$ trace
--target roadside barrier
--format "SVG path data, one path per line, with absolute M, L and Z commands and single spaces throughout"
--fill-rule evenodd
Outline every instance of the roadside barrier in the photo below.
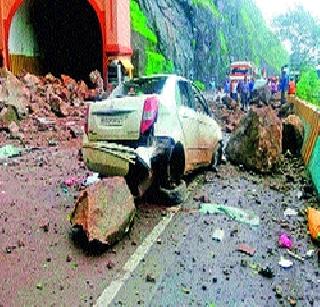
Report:
M 304 143 L 302 149 L 302 156 L 305 164 L 311 176 L 313 182 L 319 195 L 320 195 L 320 111 L 317 107 L 310 104 L 296 97 L 290 97 L 289 102 L 294 103 L 294 108 L 296 115 L 300 117 L 304 124 Z

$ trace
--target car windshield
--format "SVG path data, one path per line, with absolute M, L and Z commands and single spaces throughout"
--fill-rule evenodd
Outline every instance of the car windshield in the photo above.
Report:
M 164 76 L 162 77 L 155 77 L 135 79 L 128 81 L 127 81 L 120 85 L 112 92 L 111 97 L 112 98 L 116 98 L 126 96 L 133 96 L 147 94 L 145 95 L 152 94 L 159 94 L 161 93 L 165 83 L 167 79 L 168 78 Z

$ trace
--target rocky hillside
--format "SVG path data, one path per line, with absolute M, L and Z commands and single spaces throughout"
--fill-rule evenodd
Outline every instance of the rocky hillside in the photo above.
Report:
M 267 68 L 268 72 L 279 71 L 281 66 L 287 62 L 287 53 L 281 46 L 278 40 L 267 27 L 261 13 L 255 4 L 254 0 L 130 0 L 132 31 L 132 44 L 134 51 L 133 61 L 136 67 L 136 74 L 149 74 L 161 72 L 174 72 L 204 83 L 208 84 L 213 77 L 220 81 L 224 79 L 230 60 L 243 60 L 247 59 Z

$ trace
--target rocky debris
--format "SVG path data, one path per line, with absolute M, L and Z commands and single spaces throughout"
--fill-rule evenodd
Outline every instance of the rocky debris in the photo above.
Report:
M 282 149 L 284 153 L 288 150 L 292 153 L 290 154 L 298 155 L 300 154 L 303 143 L 304 133 L 304 128 L 303 124 L 301 120 L 298 116 L 294 115 L 289 115 L 288 117 L 283 120 L 283 126 L 282 145 Z
M 60 143 L 67 141 L 71 138 L 80 139 L 83 134 L 82 129 L 84 122 L 85 100 L 89 100 L 91 93 L 86 84 L 82 81 L 77 82 L 68 76 L 62 74 L 61 79 L 57 78 L 50 74 L 43 77 L 38 77 L 27 73 L 16 78 L 10 71 L 1 71 L 2 76 L 0 88 L 0 130 L 4 131 L 0 139 L 0 144 L 6 143 L 11 139 L 16 139 L 24 142 L 25 144 L 37 146 L 47 146 L 49 139 L 55 139 Z M 75 122 L 72 128 L 67 126 L 67 122 Z
M 256 170 L 260 172 L 270 172 L 279 164 L 282 150 L 282 128 L 281 121 L 271 107 L 265 107 L 263 108 L 253 108 L 247 116 L 243 117 L 237 130 L 232 134 L 229 142 L 226 148 L 226 154 L 230 161 L 239 165 L 243 165 L 247 168 Z
M 281 105 L 280 103 L 279 107 L 276 103 L 274 106 L 274 107 L 279 109 L 279 116 L 284 118 L 294 114 L 294 105 L 288 102 L 286 103 Z
M 96 240 L 104 244 L 111 245 L 120 239 L 129 229 L 130 224 L 133 220 L 135 209 L 134 201 L 129 189 L 124 178 L 122 177 L 111 177 L 95 183 L 82 192 L 77 201 L 73 212 L 71 216 L 71 223 L 73 227 L 82 227 L 88 238 L 89 242 Z
M 226 133 L 231 133 L 236 129 L 237 129 L 243 116 L 244 116 L 244 112 L 240 110 L 240 109 L 234 101 L 231 103 L 235 106 L 229 110 L 227 108 L 223 107 L 221 110 L 221 117 L 224 122 L 224 125 Z

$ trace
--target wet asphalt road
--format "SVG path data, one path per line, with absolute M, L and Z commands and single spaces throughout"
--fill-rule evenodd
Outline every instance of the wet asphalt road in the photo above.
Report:
M 284 159 L 281 172 L 270 176 L 261 176 L 227 164 L 222 166 L 217 174 L 204 171 L 189 179 L 189 197 L 151 248 L 112 301 L 112 306 L 211 306 L 289 306 L 294 303 L 298 306 L 320 306 L 320 280 L 317 253 L 302 263 L 288 256 L 285 250 L 279 248 L 277 243 L 280 232 L 291 234 L 294 239 L 294 252 L 304 256 L 309 249 L 317 249 L 307 233 L 304 210 L 308 205 L 316 206 L 316 197 L 304 195 L 303 190 L 308 181 L 302 163 L 296 159 Z M 12 161 L 9 165 L 0 165 L 0 227 L 1 269 L 0 306 L 83 306 L 92 305 L 110 283 L 121 275 L 126 262 L 157 224 L 164 209 L 156 205 L 151 206 L 141 205 L 132 230 L 121 242 L 101 254 L 91 255 L 70 238 L 70 224 L 66 217 L 72 210 L 74 198 L 78 193 L 76 188 L 64 192 L 59 185 L 70 176 L 84 177 L 88 172 L 77 162 L 77 147 L 64 150 L 52 149 L 32 153 Z M 200 201 L 224 204 L 253 211 L 260 217 L 260 227 L 252 229 L 223 215 L 198 213 Z M 239 243 L 246 243 L 258 250 L 252 258 L 236 250 Z M 258 275 L 257 265 L 271 267 L 275 276 L 271 279 Z M 293 261 L 294 265 L 289 269 L 281 269 L 278 263 L 281 255 Z M 212 232 L 218 228 L 224 229 L 225 236 L 222 242 L 212 241 Z M 289 207 L 300 211 L 300 215 L 284 218 L 284 210 Z M 41 227 L 48 222 L 50 227 L 46 233 Z M 276 295 L 275 288 L 282 290 Z
M 154 244 L 150 251 L 113 300 L 112 306 L 209 306 L 213 304 L 217 306 L 291 306 L 320 306 L 320 278 L 318 260 L 315 254 L 311 259 L 306 259 L 303 263 L 290 257 L 285 250 L 278 247 L 278 236 L 282 231 L 294 237 L 294 251 L 303 257 L 308 250 L 317 248 L 308 237 L 303 208 L 315 204 L 316 200 L 310 196 L 305 201 L 302 191 L 306 181 L 302 163 L 294 159 L 282 165 L 285 173 L 262 177 L 251 172 L 241 171 L 237 168 L 229 165 L 222 166 L 218 174 L 208 173 L 199 176 L 191 183 L 189 200 L 182 206 L 183 210 L 175 215 L 174 219 L 161 236 L 159 242 Z M 247 225 L 234 221 L 223 215 L 198 213 L 199 198 L 210 202 L 247 209 L 256 213 L 260 219 L 260 226 L 253 229 Z M 257 250 L 253 258 L 236 250 L 238 243 L 246 243 Z M 264 277 L 258 274 L 257 265 L 272 268 L 274 278 Z M 217 228 L 221 228 L 226 232 L 222 243 L 212 240 L 212 233 Z M 284 269 L 279 266 L 280 255 L 294 262 L 292 269 Z M 301 212 L 299 216 L 284 217 L 284 210 L 289 207 Z

